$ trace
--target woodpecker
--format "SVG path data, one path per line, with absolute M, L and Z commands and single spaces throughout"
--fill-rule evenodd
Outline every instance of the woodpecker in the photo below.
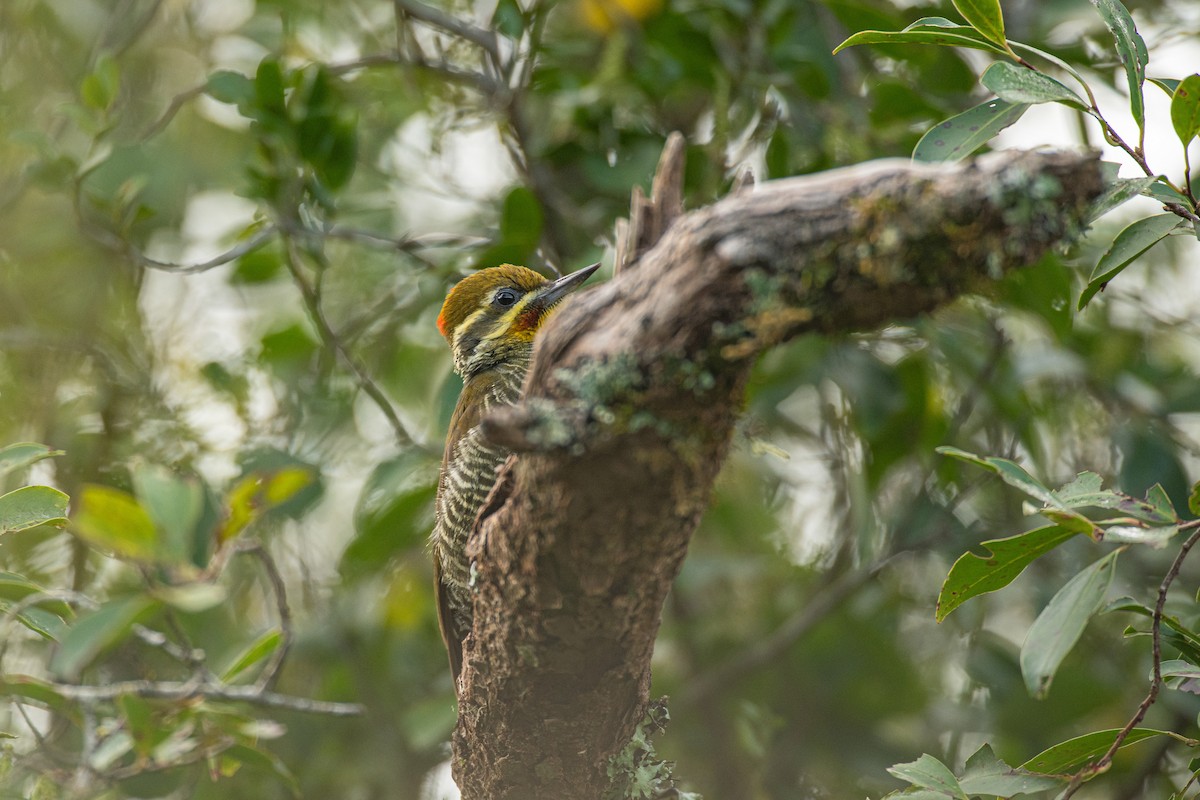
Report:
M 508 451 L 484 439 L 479 426 L 484 417 L 492 408 L 517 403 L 530 360 L 535 336 L 550 312 L 563 297 L 580 287 L 599 267 L 598 263 L 552 281 L 525 267 L 507 264 L 478 271 L 457 283 L 447 295 L 436 323 L 452 349 L 454 369 L 463 378 L 463 387 L 450 422 L 437 490 L 435 527 L 431 536 L 439 623 L 456 687 L 461 670 L 463 641 L 471 629 L 473 608 L 471 595 L 472 569 L 465 552 L 468 536 Z

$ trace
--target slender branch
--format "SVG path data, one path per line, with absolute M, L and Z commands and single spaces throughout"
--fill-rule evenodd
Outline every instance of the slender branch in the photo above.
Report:
M 190 88 L 175 95 L 162 115 L 143 132 L 139 138 L 141 142 L 145 142 L 162 132 L 185 105 L 189 102 L 203 94 L 208 89 L 208 84 L 204 83 Z
M 1200 217 L 1193 211 L 1178 203 L 1167 203 L 1163 205 L 1165 209 L 1194 223 L 1200 223 Z
M 895 555 L 881 560 L 868 568 L 843 574 L 827 584 L 769 636 L 731 658 L 707 673 L 692 680 L 677 702 L 684 707 L 696 705 L 760 668 L 773 663 L 797 641 L 832 613 L 894 560 Z
M 172 681 L 129 680 L 103 685 L 82 685 L 48 681 L 21 675 L 11 675 L 0 678 L 0 686 L 27 684 L 46 687 L 60 696 L 85 703 L 111 701 L 127 694 L 144 698 L 184 700 L 197 698 L 243 702 L 251 705 L 335 716 L 352 716 L 362 714 L 365 710 L 361 704 L 317 700 L 261 690 L 254 685 L 240 686 L 223 685 L 194 680 L 184 682 Z
M 131 630 L 145 644 L 158 648 L 177 660 L 195 669 L 200 667 L 204 664 L 206 657 L 205 651 L 194 647 L 177 645 L 160 632 L 136 623 Z
M 393 0 L 396 7 L 406 15 L 474 44 L 485 50 L 497 66 L 501 60 L 497 38 L 494 32 L 476 26 L 439 9 L 414 0 Z
M 286 595 L 286 589 L 281 575 L 272 557 L 258 541 L 252 541 L 239 548 L 241 552 L 254 557 L 259 561 L 271 585 L 275 597 L 280 629 L 280 640 L 269 661 L 256 681 L 254 686 L 261 691 L 272 689 L 292 642 L 292 618 Z
M 442 247 L 452 247 L 465 248 L 483 245 L 491 241 L 485 237 L 446 233 L 435 233 L 413 236 L 390 237 L 386 235 L 366 230 L 335 225 L 322 233 L 328 238 L 338 239 L 412 254 L 423 249 Z
M 301 295 L 305 305 L 323 343 L 345 361 L 357 379 L 360 389 L 372 399 L 388 421 L 399 445 L 405 446 L 413 442 L 403 425 L 387 397 L 367 371 L 343 344 L 324 316 L 318 294 L 303 272 L 294 238 L 285 235 L 285 262 Z
M 1121 730 L 1104 756 L 1075 773 L 1063 793 L 1059 796 L 1061 800 L 1068 800 L 1085 781 L 1109 769 L 1115 755 L 1132 731 L 1144 718 L 1149 709 L 1155 702 L 1163 681 L 1161 671 L 1161 627 L 1168 590 L 1178 575 L 1189 552 L 1200 540 L 1200 527 L 1183 544 L 1160 585 L 1152 619 L 1152 676 L 1150 689 L 1133 716 Z

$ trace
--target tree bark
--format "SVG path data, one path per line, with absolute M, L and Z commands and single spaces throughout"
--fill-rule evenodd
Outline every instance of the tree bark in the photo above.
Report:
M 883 160 L 815 176 L 771 182 L 675 220 L 654 246 L 613 280 L 580 295 L 555 315 L 541 335 L 521 405 L 496 413 L 486 422 L 488 435 L 514 448 L 471 536 L 477 586 L 473 635 L 467 641 L 454 744 L 454 773 L 465 798 L 581 800 L 606 796 L 608 759 L 625 746 L 649 704 L 650 659 L 664 601 L 728 448 L 752 362 L 761 351 L 804 331 L 836 333 L 871 328 L 919 314 L 986 284 L 1080 234 L 1086 209 L 1104 187 L 1096 153 L 1008 152 L 953 166 Z

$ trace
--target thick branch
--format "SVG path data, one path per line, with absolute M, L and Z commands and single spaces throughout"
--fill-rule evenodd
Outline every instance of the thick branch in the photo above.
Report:
M 542 334 L 520 408 L 490 421 L 493 434 L 523 451 L 507 463 L 470 541 L 476 567 L 475 629 L 466 649 L 458 726 L 454 736 L 455 772 L 465 798 L 599 798 L 606 788 L 606 759 L 623 747 L 648 706 L 650 658 L 664 600 L 698 522 L 728 445 L 752 360 L 763 350 L 803 331 L 842 332 L 873 327 L 927 311 L 1037 258 L 1050 247 L 1076 235 L 1088 204 L 1103 188 L 1095 154 L 999 153 L 973 163 L 937 166 L 885 160 L 816 176 L 774 182 L 679 218 L 634 268 L 566 305 Z

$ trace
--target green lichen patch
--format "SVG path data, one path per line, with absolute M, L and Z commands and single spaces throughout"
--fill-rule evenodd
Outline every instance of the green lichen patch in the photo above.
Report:
M 658 800 L 662 798 L 677 798 L 681 800 L 701 800 L 699 794 L 681 791 L 676 787 L 673 775 L 674 763 L 658 759 L 651 738 L 663 732 L 670 719 L 665 697 L 652 702 L 627 745 L 610 759 L 606 771 L 611 783 L 603 796 L 605 800 Z

